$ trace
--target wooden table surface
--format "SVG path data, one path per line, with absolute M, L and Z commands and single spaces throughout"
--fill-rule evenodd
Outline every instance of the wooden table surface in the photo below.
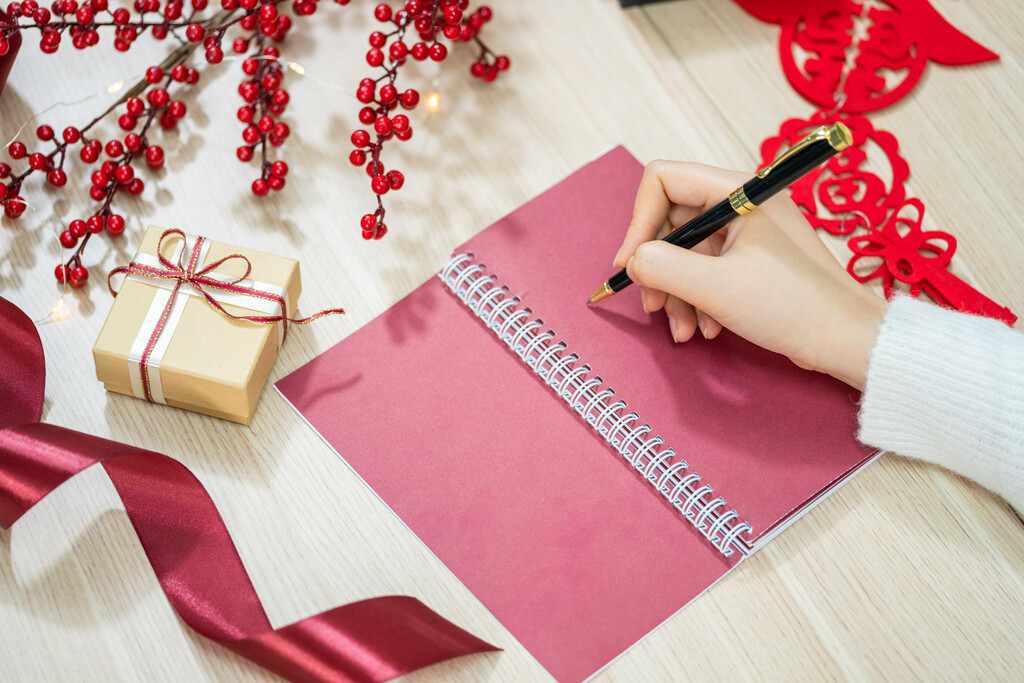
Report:
M 759 22 L 725 0 L 685 0 L 622 11 L 613 0 L 495 2 L 488 42 L 512 57 L 513 69 L 489 87 L 468 77 L 469 50 L 457 50 L 445 65 L 420 65 L 404 81 L 428 92 L 435 77 L 442 97 L 438 112 L 414 111 L 414 139 L 387 149 L 389 165 L 406 171 L 407 187 L 387 197 L 390 234 L 379 243 L 362 240 L 358 218 L 374 206 L 364 174 L 348 165 L 349 134 L 357 125 L 354 86 L 370 70 L 363 61 L 373 1 L 323 5 L 311 21 L 299 19 L 284 54 L 307 68 L 305 79 L 289 74 L 291 136 L 283 152 L 292 169 L 285 192 L 258 202 L 247 190 L 255 169 L 233 159 L 240 137 L 237 61 L 204 70 L 203 82 L 185 98 L 191 113 L 166 143 L 167 162 L 139 199 L 122 203 L 129 225 L 123 238 L 94 241 L 85 254 L 94 279 L 87 288 L 62 293 L 51 274 L 59 258 L 58 233 L 90 205 L 77 170 L 65 191 L 26 190 L 35 210 L 0 226 L 0 292 L 39 320 L 63 297 L 66 318 L 39 326 L 48 363 L 45 421 L 167 453 L 190 467 L 219 507 L 272 622 L 280 626 L 349 601 L 382 594 L 411 594 L 504 652 L 462 658 L 407 676 L 409 681 L 546 680 L 545 672 L 268 386 L 249 428 L 103 391 L 95 377 L 90 350 L 111 303 L 102 281 L 105 270 L 128 261 L 147 223 L 178 228 L 302 260 L 304 310 L 342 304 L 349 312 L 292 333 L 270 376 L 275 381 L 367 322 L 442 267 L 454 247 L 612 145 L 622 143 L 641 159 L 687 159 L 749 170 L 757 168 L 759 143 L 789 117 L 810 115 L 814 108 L 794 93 L 782 74 L 777 53 L 778 27 Z M 600 680 L 675 680 L 685 678 L 821 679 L 1018 678 L 1024 645 L 1024 539 L 1021 521 L 1006 504 L 974 484 L 934 467 L 887 455 L 607 669 Z M 95 467 L 70 481 L 0 536 L 0 680 L 273 680 L 274 676 L 191 632 L 171 610 L 103 470 Z M 918 87 L 903 102 L 869 116 L 876 126 L 895 133 L 911 169 L 907 194 L 924 199 L 928 226 L 949 230 L 960 240 L 952 270 L 1001 303 L 1024 314 L 1023 238 L 1015 203 L 1024 170 L 1024 8 L 1009 0 L 934 0 L 952 24 L 1002 56 L 997 62 L 954 69 L 931 63 Z M 7 142 L 31 114 L 63 101 L 40 119 L 58 127 L 90 119 L 115 96 L 90 97 L 122 78 L 128 82 L 162 54 L 142 41 L 125 56 L 107 46 L 46 56 L 26 44 L 0 101 L 0 141 Z M 825 236 L 831 248 L 845 260 L 843 240 Z

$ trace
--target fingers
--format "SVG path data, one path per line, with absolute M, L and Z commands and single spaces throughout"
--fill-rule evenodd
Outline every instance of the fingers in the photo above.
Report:
M 655 239 L 660 229 L 667 220 L 674 218 L 672 222 L 675 227 L 686 221 L 677 222 L 680 218 L 689 217 L 720 201 L 746 179 L 743 174 L 700 164 L 685 162 L 654 161 L 646 166 L 637 194 L 632 220 L 615 260 L 616 266 L 623 267 L 640 244 Z M 674 206 L 687 207 L 696 211 L 672 210 Z
M 678 247 L 662 241 L 653 241 L 641 244 L 627 264 L 627 272 L 633 282 L 645 288 L 647 310 L 651 312 L 662 306 L 651 306 L 655 291 L 670 294 L 699 308 L 706 308 L 707 296 L 712 286 L 713 264 L 718 258 Z

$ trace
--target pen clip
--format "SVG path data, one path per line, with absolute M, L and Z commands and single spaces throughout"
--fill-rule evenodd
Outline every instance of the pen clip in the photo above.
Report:
M 835 126 L 843 124 L 834 124 L 833 126 L 825 125 L 819 126 L 793 145 L 784 153 L 779 157 L 761 169 L 757 173 L 757 177 L 762 179 L 768 176 L 772 170 L 781 164 L 787 159 L 805 147 L 820 140 L 830 140 L 830 144 L 833 136 L 832 130 Z M 838 150 L 844 147 L 837 147 Z

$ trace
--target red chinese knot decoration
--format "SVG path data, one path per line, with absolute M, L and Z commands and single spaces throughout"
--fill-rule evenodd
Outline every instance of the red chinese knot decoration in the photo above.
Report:
M 785 76 L 800 95 L 821 109 L 806 119 L 794 118 L 783 123 L 778 134 L 763 141 L 760 151 L 762 165 L 770 162 L 816 126 L 842 121 L 850 129 L 854 144 L 790 186 L 791 196 L 813 226 L 835 235 L 852 235 L 847 242 L 854 254 L 846 270 L 860 282 L 881 278 L 886 297 L 892 296 L 898 282 L 914 297 L 924 292 L 944 306 L 996 318 L 1012 325 L 1017 317 L 947 271 L 956 246 L 956 239 L 947 232 L 920 229 L 925 207 L 918 198 L 907 198 L 905 183 L 909 176 L 909 164 L 899 153 L 899 143 L 892 133 L 875 128 L 863 113 L 884 108 L 904 98 L 918 83 L 929 60 L 948 65 L 963 65 L 998 59 L 996 54 L 972 40 L 947 22 L 926 0 L 796 0 L 787 3 L 770 0 L 735 0 L 742 8 L 760 20 L 780 25 L 779 54 Z M 884 158 L 884 178 L 867 166 L 869 153 L 875 170 Z M 860 270 L 868 260 L 878 261 L 873 269 Z M 868 231 L 854 236 L 858 227 Z M 908 207 L 916 213 L 908 218 Z

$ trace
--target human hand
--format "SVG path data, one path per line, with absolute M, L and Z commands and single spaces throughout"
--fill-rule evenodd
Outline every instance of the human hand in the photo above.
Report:
M 690 251 L 658 239 L 717 203 L 750 177 L 744 174 L 695 163 L 656 161 L 646 167 L 637 195 L 633 218 L 615 260 L 640 287 L 643 306 L 649 314 L 664 308 L 675 341 L 688 341 L 698 328 L 711 340 L 725 327 L 757 345 L 785 355 L 800 367 L 825 372 L 859 389 L 863 389 L 868 358 L 888 303 L 851 278 L 815 234 L 795 204 L 786 195 L 777 195 L 750 213 L 740 217 Z

